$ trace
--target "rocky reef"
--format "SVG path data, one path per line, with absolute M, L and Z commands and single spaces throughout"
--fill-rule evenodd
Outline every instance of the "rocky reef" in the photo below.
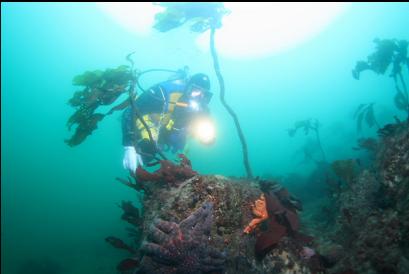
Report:
M 258 179 L 251 180 L 230 178 L 218 175 L 204 176 L 193 171 L 187 158 L 181 155 L 179 165 L 162 160 L 160 168 L 152 173 L 139 168 L 133 177 L 135 181 L 118 179 L 142 196 L 143 211 L 138 211 L 128 202 L 123 202 L 121 207 L 125 213 L 121 218 L 131 224 L 140 233 L 133 233 L 134 241 L 129 244 L 110 235 L 106 241 L 117 248 L 129 251 L 132 255 L 121 262 L 116 269 L 122 273 L 291 273 L 311 273 L 323 268 L 321 257 L 314 252 L 308 255 L 309 246 L 313 245 L 313 238 L 302 233 L 303 228 L 299 218 L 302 203 L 277 182 Z
M 379 144 L 375 151 L 375 158 L 371 167 L 362 169 L 356 172 L 351 165 L 342 165 L 343 169 L 338 168 L 341 163 L 334 164 L 335 172 L 340 178 L 347 178 L 345 186 L 340 188 L 338 195 L 332 197 L 332 205 L 335 222 L 331 225 L 310 230 L 315 235 L 320 235 L 317 241 L 320 245 L 319 250 L 327 254 L 331 253 L 336 257 L 337 263 L 333 268 L 329 269 L 327 273 L 409 273 L 409 128 L 407 122 L 387 125 L 379 131 L 380 137 Z
M 179 164 L 162 161 L 159 169 L 152 173 L 139 168 L 134 175 L 135 184 L 130 179 L 121 181 L 142 196 L 143 210 L 136 209 L 130 202 L 123 202 L 121 207 L 124 212 L 122 219 L 133 225 L 133 243 L 127 244 L 112 236 L 107 238 L 107 242 L 116 247 L 129 251 L 132 255 L 121 262 L 117 268 L 121 273 L 302 273 L 409 273 L 409 128 L 407 122 L 387 125 L 379 131 L 380 138 L 371 149 L 374 156 L 372 165 L 363 167 L 356 159 L 338 160 L 327 166 L 324 173 L 330 190 L 329 205 L 331 210 L 315 218 L 313 222 L 304 218 L 300 220 L 302 209 L 301 202 L 279 183 L 273 180 L 229 178 L 217 175 L 203 176 L 192 170 L 190 161 L 181 154 Z
M 151 197 L 147 197 L 144 201 L 145 212 L 143 230 L 147 240 L 142 246 L 141 250 L 143 254 L 139 273 L 235 273 L 239 271 L 245 273 L 310 273 L 307 261 L 300 255 L 304 243 L 296 232 L 299 228 L 297 212 L 293 207 L 291 211 L 281 203 L 280 198 L 269 198 L 264 210 L 275 210 L 276 214 L 271 215 L 253 226 L 251 231 L 245 229 L 255 219 L 254 210 L 254 203 L 264 194 L 260 188 L 260 181 L 236 180 L 221 176 L 204 176 L 196 175 L 182 183 L 178 187 L 167 188 L 157 184 L 144 184 L 150 187 L 150 193 L 155 193 Z M 281 192 L 284 200 L 286 191 L 276 184 L 276 190 L 267 195 L 276 197 L 275 193 Z M 294 224 L 294 230 L 289 231 L 287 226 L 289 218 Z M 294 216 L 284 219 L 287 212 L 291 212 Z M 275 237 L 265 238 L 272 235 Z

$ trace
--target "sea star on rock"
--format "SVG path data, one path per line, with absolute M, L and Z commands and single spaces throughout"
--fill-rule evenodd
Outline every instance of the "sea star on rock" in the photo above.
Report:
M 266 202 L 264 194 L 261 194 L 260 199 L 256 200 L 252 206 L 251 204 L 252 212 L 255 216 L 255 218 L 250 222 L 248 226 L 246 226 L 243 232 L 247 234 L 248 234 L 254 230 L 258 224 L 262 222 L 267 219 L 268 219 L 268 213 L 266 207 Z
M 151 228 L 148 237 L 149 242 L 142 247 L 142 250 L 145 254 L 141 263 L 141 267 L 137 273 L 162 273 L 167 274 L 176 273 L 197 274 L 210 272 L 215 273 L 222 272 L 224 267 L 225 255 L 209 245 L 211 228 L 213 221 L 213 204 L 209 202 L 205 202 L 200 208 L 178 224 L 177 223 L 160 220 L 156 221 Z

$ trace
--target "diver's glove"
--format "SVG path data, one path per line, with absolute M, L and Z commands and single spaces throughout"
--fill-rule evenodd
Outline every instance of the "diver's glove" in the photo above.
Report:
M 125 152 L 123 160 L 123 166 L 126 170 L 127 169 L 133 173 L 135 173 L 138 166 L 142 166 L 143 164 L 142 158 L 141 155 L 138 154 L 133 146 L 124 146 Z

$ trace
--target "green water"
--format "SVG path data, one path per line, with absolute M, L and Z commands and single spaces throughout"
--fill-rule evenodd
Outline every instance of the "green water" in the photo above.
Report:
M 217 122 L 218 137 L 215 145 L 206 148 L 193 142 L 188 156 L 192 161 L 194 169 L 205 174 L 246 175 L 242 164 L 240 145 L 233 122 L 218 100 L 218 87 L 210 55 L 196 48 L 192 38 L 183 32 L 156 33 L 154 39 L 147 40 L 134 35 L 115 23 L 92 3 L 79 4 L 61 3 L 2 3 L 1 8 L 1 213 L 2 223 L 1 228 L 2 273 L 17 273 L 21 264 L 32 258 L 49 257 L 61 263 L 66 273 L 112 273 L 116 263 L 124 256 L 103 241 L 107 235 L 124 236 L 126 225 L 120 219 L 121 209 L 115 205 L 122 200 L 134 200 L 133 192 L 113 179 L 128 175 L 122 167 L 122 154 L 119 112 L 102 121 L 97 131 L 78 147 L 70 148 L 62 141 L 70 136 L 65 124 L 73 109 L 66 103 L 76 89 L 72 84 L 72 77 L 87 70 L 110 68 L 125 64 L 124 55 L 136 50 L 135 59 L 137 67 L 144 69 L 157 67 L 175 69 L 188 65 L 193 72 L 203 71 L 209 74 L 215 95 L 210 105 L 211 111 Z M 360 103 L 376 102 L 375 114 L 381 125 L 393 121 L 393 116 L 405 117 L 393 105 L 393 83 L 391 78 L 367 72 L 359 82 L 352 78 L 351 71 L 357 60 L 364 59 L 373 50 L 375 37 L 409 39 L 409 3 L 394 4 L 354 4 L 328 28 L 312 39 L 289 51 L 263 59 L 238 60 L 219 57 L 226 86 L 226 98 L 238 115 L 247 140 L 253 174 L 278 176 L 293 172 L 306 173 L 312 166 L 301 165 L 297 152 L 308 138 L 302 134 L 290 139 L 286 131 L 295 121 L 312 117 L 318 118 L 322 124 L 321 139 L 329 160 L 355 157 L 353 148 L 359 136 L 374 136 L 375 130 L 367 130 L 357 135 L 353 113 Z

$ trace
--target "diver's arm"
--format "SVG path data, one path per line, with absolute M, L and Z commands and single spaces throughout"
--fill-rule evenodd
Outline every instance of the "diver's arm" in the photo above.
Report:
M 163 109 L 165 102 L 162 95 L 162 92 L 159 85 L 157 85 L 138 96 L 134 104 L 139 114 L 144 118 L 145 122 L 149 125 L 153 124 L 148 115 L 145 114 L 156 113 L 161 113 Z M 144 127 L 140 122 L 136 123 L 137 117 L 134 117 L 132 109 L 132 105 L 123 112 L 122 121 L 122 142 L 124 146 L 133 146 L 136 139 L 140 134 L 137 132 L 146 131 Z M 135 127 L 137 123 L 139 128 Z M 144 136 L 148 134 L 142 134 Z
M 136 131 L 134 119 L 132 109 L 133 108 L 129 107 L 123 112 L 122 119 L 122 145 L 125 146 L 133 146 L 136 139 Z
M 137 153 L 135 148 L 136 136 L 136 131 L 133 112 L 131 107 L 129 107 L 123 112 L 122 121 L 122 143 L 124 147 L 123 167 L 133 173 L 136 172 L 136 168 L 143 165 L 142 157 Z

